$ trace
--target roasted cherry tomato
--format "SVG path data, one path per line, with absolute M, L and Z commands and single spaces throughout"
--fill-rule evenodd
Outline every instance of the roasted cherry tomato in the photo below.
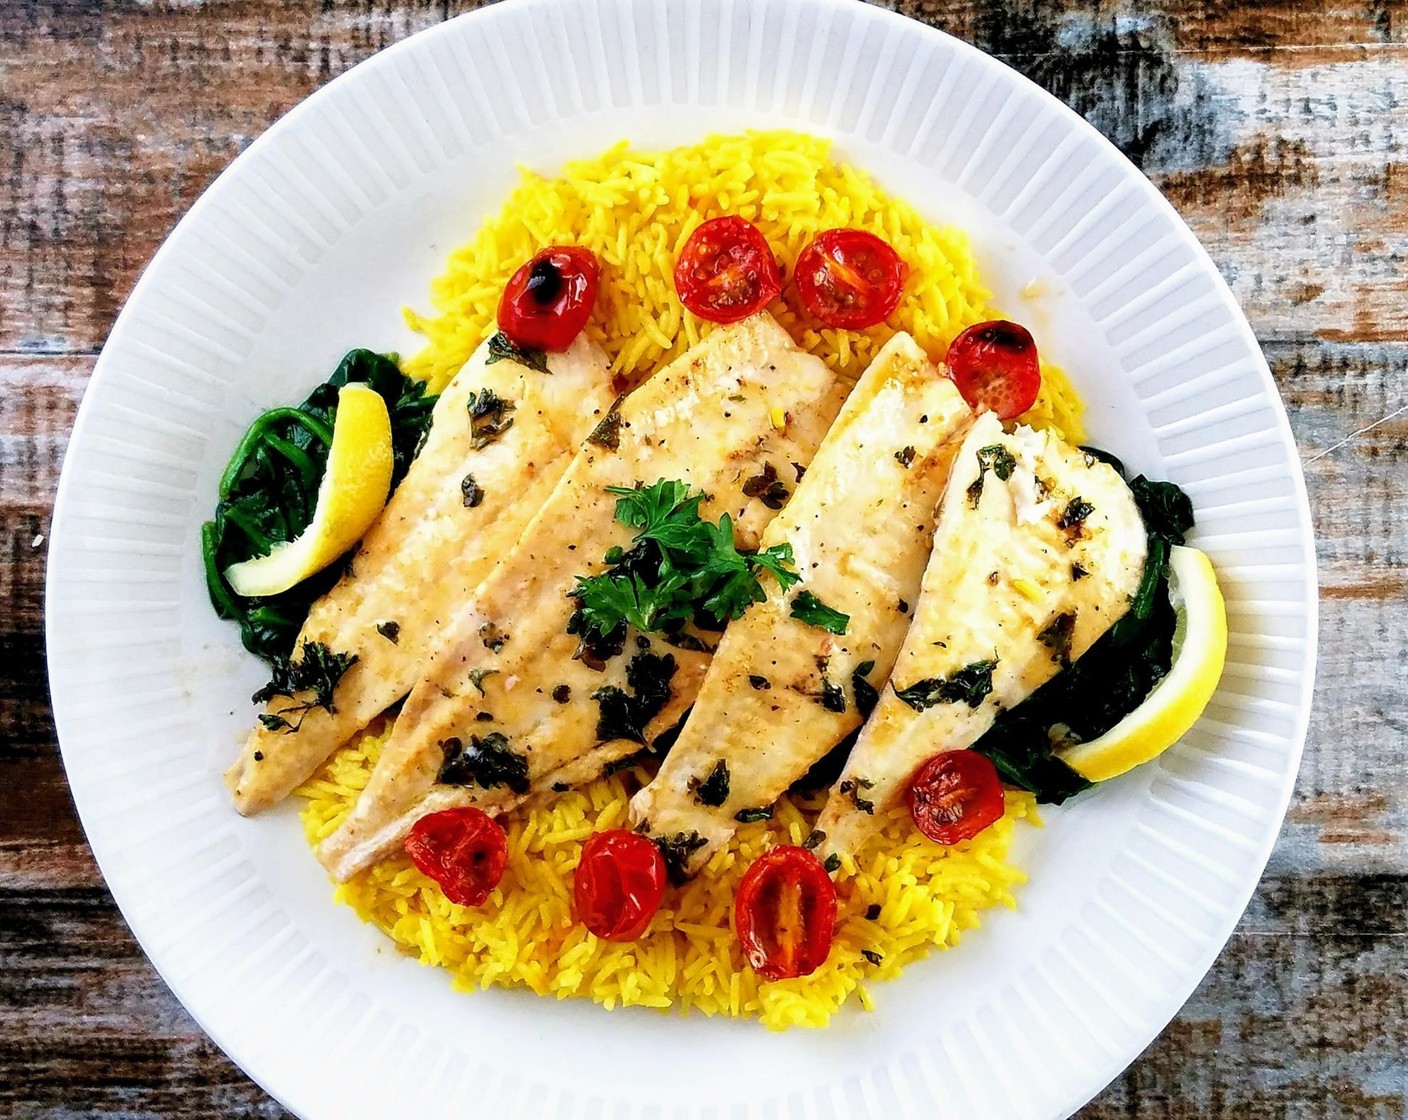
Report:
M 928 838 L 940 844 L 951 845 L 974 836 L 1000 818 L 1004 811 L 1004 794 L 997 771 L 989 759 L 971 750 L 954 750 L 934 756 L 919 769 L 908 790 L 909 808 L 916 827 Z
M 781 277 L 776 260 L 763 234 L 750 222 L 738 216 L 729 215 L 708 220 L 695 229 L 686 242 L 674 270 L 675 285 L 683 306 L 699 317 L 717 323 L 734 323 L 766 307 L 781 292 Z
M 403 846 L 417 868 L 440 885 L 443 893 L 450 901 L 467 906 L 481 906 L 502 879 L 507 861 L 506 837 L 502 828 L 481 810 L 470 806 L 436 812 L 420 818 L 414 825 Z
M 951 343 L 945 361 L 952 379 L 966 401 L 974 409 L 988 409 L 1004 420 L 1013 419 L 1028 410 L 1036 401 L 1041 382 L 1038 352 L 1032 336 L 1023 326 L 1007 321 L 998 320 L 977 324 L 963 331 Z
M 586 842 L 574 878 L 574 898 L 578 918 L 591 933 L 606 940 L 631 941 L 641 936 L 648 928 L 663 899 L 666 883 L 666 868 L 661 852 L 653 841 L 621 828 L 594 833 Z
M 865 329 L 886 319 L 897 306 L 908 270 L 904 261 L 889 244 L 877 236 L 859 229 L 828 229 L 815 236 L 798 256 L 794 273 L 798 294 L 809 313 L 825 325 L 843 329 Z
M 809 975 L 827 959 L 832 943 L 837 912 L 837 890 L 820 860 L 811 852 L 795 846 L 781 846 L 767 851 L 749 867 L 738 888 L 734 908 L 735 930 L 749 965 L 764 979 L 777 980 Z
M 584 327 L 593 308 L 599 285 L 599 266 L 596 256 L 590 250 L 575 246 L 554 246 L 541 251 L 516 271 L 510 279 L 501 298 L 497 316 L 499 329 L 514 346 L 527 350 L 561 351 L 567 349 Z

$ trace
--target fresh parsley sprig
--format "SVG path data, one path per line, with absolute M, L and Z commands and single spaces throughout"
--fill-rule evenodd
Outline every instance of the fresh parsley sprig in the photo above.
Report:
M 629 549 L 614 548 L 605 555 L 606 570 L 597 575 L 579 577 L 570 594 L 578 602 L 569 631 L 609 643 L 622 639 L 627 625 L 643 633 L 674 633 L 693 621 L 714 629 L 739 616 L 753 603 L 767 598 L 760 577 L 769 572 L 784 591 L 799 581 L 790 545 L 780 544 L 761 551 L 737 549 L 730 515 L 724 513 L 716 524 L 699 515 L 704 493 L 691 493 L 687 482 L 662 479 L 650 485 L 607 488 L 616 498 L 615 519 L 636 532 Z

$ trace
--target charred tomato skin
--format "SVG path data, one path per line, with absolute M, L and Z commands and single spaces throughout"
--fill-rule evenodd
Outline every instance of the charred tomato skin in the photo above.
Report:
M 561 351 L 567 349 L 584 328 L 592 312 L 600 283 L 600 266 L 594 252 L 578 246 L 549 246 L 523 264 L 511 277 L 499 302 L 498 329 L 512 345 L 522 350 Z
M 934 756 L 920 767 L 910 784 L 907 795 L 908 806 L 915 825 L 922 834 L 939 844 L 952 845 L 977 835 L 1003 815 L 1005 803 L 1001 781 L 992 761 L 972 750 L 953 750 Z
M 799 254 L 794 271 L 794 280 L 799 298 L 810 314 L 824 325 L 840 329 L 858 330 L 874 326 L 884 321 L 898 306 L 909 267 L 890 244 L 874 234 L 853 227 L 824 230 L 815 236 Z
M 746 871 L 735 896 L 734 917 L 735 932 L 750 967 L 764 980 L 780 980 L 809 975 L 824 963 L 832 945 L 837 915 L 837 891 L 822 862 L 810 851 L 796 846 L 780 846 L 763 853 Z
M 603 939 L 613 941 L 634 941 L 646 932 L 663 899 L 666 885 L 666 865 L 658 846 L 645 836 L 621 828 L 594 833 L 585 843 L 574 876 L 574 904 L 578 918 L 591 933 Z
M 503 877 L 507 862 L 507 842 L 503 829 L 483 811 L 473 807 L 461 807 L 429 814 L 417 820 L 403 844 L 404 849 L 418 869 L 436 882 L 450 901 L 470 907 L 482 906 Z
M 722 324 L 737 322 L 765 308 L 781 291 L 781 274 L 775 257 L 763 233 L 750 222 L 738 215 L 725 215 L 705 221 L 690 234 L 677 260 L 674 271 L 675 286 L 682 304 L 699 318 Z
M 1005 320 L 994 320 L 973 325 L 959 334 L 950 345 L 945 361 L 950 376 L 969 406 L 976 410 L 990 410 L 1003 420 L 1014 419 L 1032 407 L 1037 399 L 1041 384 L 1039 355 L 1033 337 L 1024 326 Z

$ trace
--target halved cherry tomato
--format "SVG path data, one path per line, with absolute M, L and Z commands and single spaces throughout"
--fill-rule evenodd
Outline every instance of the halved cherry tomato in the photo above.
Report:
M 717 323 L 733 323 L 759 311 L 780 294 L 781 276 L 776 260 L 763 234 L 749 221 L 733 214 L 707 220 L 694 230 L 686 241 L 674 270 L 675 285 L 683 305 L 698 317 Z
M 481 906 L 502 879 L 507 861 L 506 837 L 503 829 L 484 812 L 474 807 L 462 807 L 429 814 L 417 820 L 402 845 L 417 868 L 439 884 L 446 898 L 464 906 Z
M 1004 420 L 1013 419 L 1032 407 L 1040 390 L 1041 378 L 1037 348 L 1031 335 L 1023 326 L 1007 321 L 999 320 L 977 324 L 964 330 L 951 343 L 945 361 L 952 379 L 967 403 L 974 409 L 988 409 Z
M 919 769 L 909 788 L 908 801 L 910 812 L 916 826 L 926 837 L 940 844 L 951 845 L 976 835 L 1004 815 L 1004 797 L 1001 782 L 994 766 L 989 759 L 971 750 L 953 750 L 933 757 Z
M 857 228 L 828 229 L 815 236 L 799 254 L 794 271 L 798 294 L 809 312 L 825 325 L 843 329 L 864 329 L 882 322 L 893 312 L 899 301 L 908 267 L 892 246 L 875 235 Z
M 767 851 L 750 866 L 739 885 L 734 908 L 735 929 L 749 965 L 765 980 L 781 980 L 810 974 L 826 960 L 831 947 L 837 915 L 837 891 L 821 861 L 811 852 L 795 846 L 781 846 Z
M 560 351 L 567 349 L 584 327 L 593 308 L 599 285 L 599 264 L 594 253 L 579 246 L 553 246 L 541 251 L 516 271 L 507 284 L 498 309 L 498 327 L 511 344 L 521 349 Z
M 590 932 L 601 938 L 614 941 L 629 941 L 640 937 L 648 928 L 663 899 L 666 883 L 665 862 L 657 845 L 645 837 L 623 829 L 614 829 L 593 834 L 586 842 L 574 878 L 574 897 L 578 917 Z

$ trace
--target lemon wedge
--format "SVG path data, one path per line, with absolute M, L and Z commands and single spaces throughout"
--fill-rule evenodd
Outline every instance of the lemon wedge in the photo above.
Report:
M 1210 700 L 1222 674 L 1227 650 L 1226 606 L 1208 555 L 1196 549 L 1176 546 L 1170 550 L 1168 595 L 1176 616 L 1170 671 L 1150 692 L 1142 704 L 1103 735 L 1062 752 L 1060 758 L 1090 782 L 1110 779 L 1154 758 L 1180 739 L 1193 725 Z
M 386 504 L 394 464 L 389 412 L 381 395 L 363 383 L 351 383 L 340 388 L 331 444 L 311 523 L 294 541 L 277 544 L 269 554 L 227 567 L 225 574 L 232 589 L 241 596 L 258 597 L 279 594 L 329 565 L 350 548 L 363 536 Z

